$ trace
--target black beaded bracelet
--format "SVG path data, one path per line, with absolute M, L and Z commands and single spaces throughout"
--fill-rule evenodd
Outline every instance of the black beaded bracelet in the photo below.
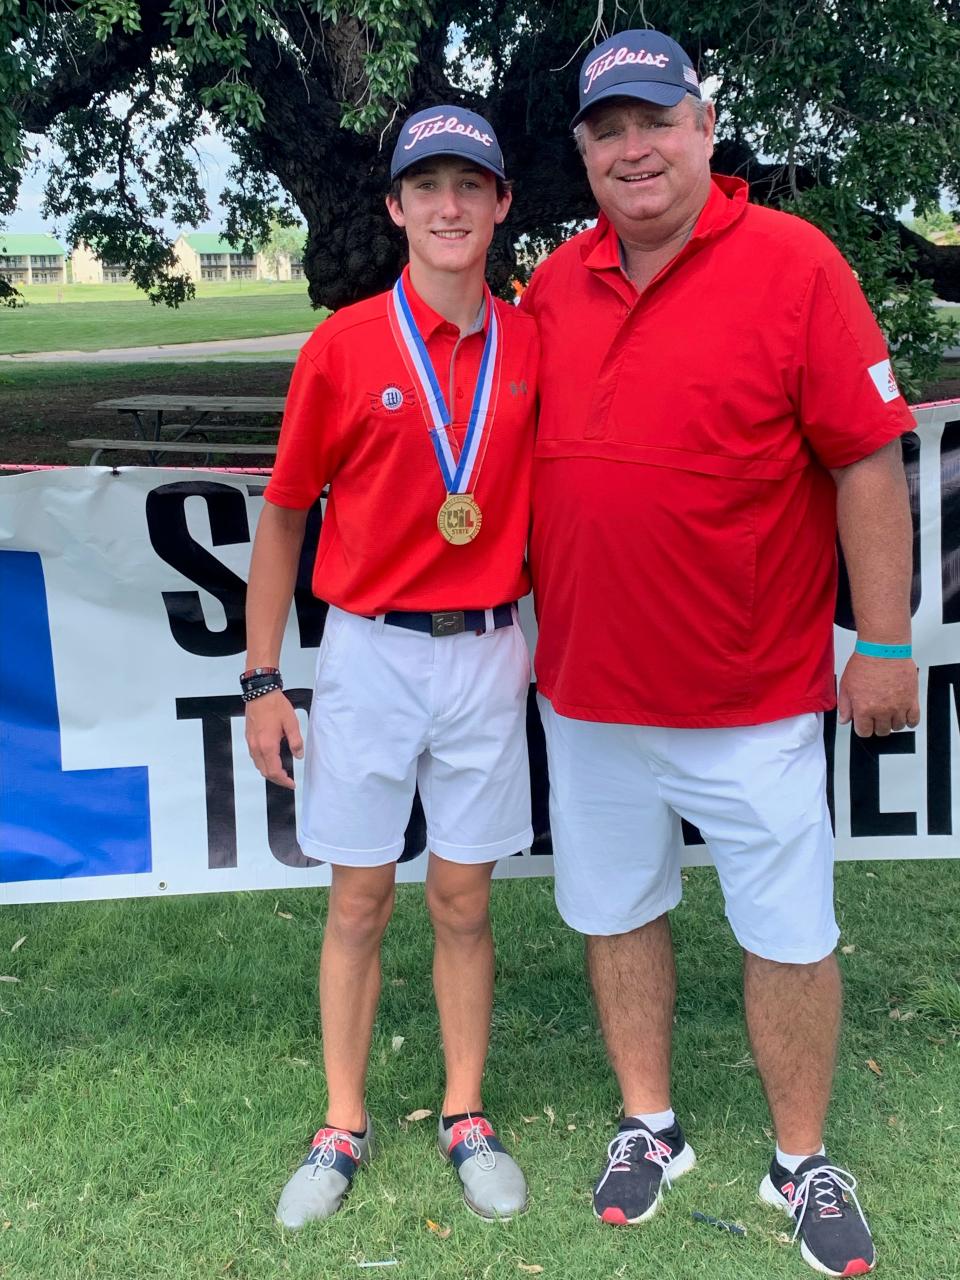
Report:
M 242 702 L 248 703 L 264 695 L 273 691 L 280 691 L 283 687 L 282 682 L 273 682 L 254 689 L 246 690 L 242 691 Z

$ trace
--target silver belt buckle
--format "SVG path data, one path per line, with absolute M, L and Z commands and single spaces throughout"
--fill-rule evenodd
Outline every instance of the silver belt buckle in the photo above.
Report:
M 465 629 L 463 611 L 431 613 L 431 633 L 433 637 L 442 637 L 462 633 Z

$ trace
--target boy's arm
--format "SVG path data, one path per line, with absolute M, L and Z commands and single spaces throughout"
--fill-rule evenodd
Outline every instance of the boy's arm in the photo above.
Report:
M 278 506 L 268 501 L 264 505 L 258 525 L 252 554 L 246 608 L 247 648 L 247 669 L 262 666 L 278 667 L 283 636 L 292 600 L 308 511 Z M 299 759 L 303 757 L 303 743 L 295 710 L 282 691 L 274 691 L 247 703 L 245 708 L 246 740 L 252 759 L 263 776 L 278 785 L 293 789 L 296 784 L 281 765 L 280 746 L 282 739 L 286 739 L 294 756 Z

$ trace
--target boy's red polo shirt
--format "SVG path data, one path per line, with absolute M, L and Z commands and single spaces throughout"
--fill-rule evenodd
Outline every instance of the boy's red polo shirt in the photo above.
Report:
M 525 560 L 538 373 L 538 340 L 534 320 L 496 299 L 501 346 L 499 392 L 488 426 L 486 450 L 472 492 L 482 512 L 481 530 L 471 543 L 453 547 L 438 533 L 437 515 L 446 493 L 420 402 L 420 389 L 409 373 L 388 321 L 388 292 L 337 312 L 316 330 L 301 352 L 290 385 L 274 471 L 264 496 L 276 505 L 302 509 L 311 506 L 327 483 L 330 489 L 313 576 L 315 595 L 350 612 L 370 615 L 391 610 L 443 610 L 485 608 L 520 597 L 530 589 Z M 416 294 L 406 271 L 404 288 L 453 416 L 453 429 L 458 445 L 463 442 L 485 338 L 485 330 L 464 337 Z
M 737 179 L 715 177 L 707 203 L 686 246 L 640 295 L 621 269 L 617 236 L 606 218 L 560 247 L 534 274 L 521 306 L 537 318 L 542 344 L 540 411 L 534 472 L 531 560 L 539 625 L 536 665 L 539 688 L 560 714 L 588 720 L 674 726 L 717 727 L 757 723 L 830 707 L 835 702 L 832 639 L 836 581 L 835 485 L 828 471 L 855 462 L 914 426 L 912 417 L 891 376 L 884 340 L 850 268 L 824 235 L 796 217 L 747 204 L 747 187 Z

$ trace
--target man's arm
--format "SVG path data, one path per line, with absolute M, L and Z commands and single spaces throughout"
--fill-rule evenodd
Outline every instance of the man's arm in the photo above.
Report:
M 278 666 L 283 635 L 295 588 L 300 554 L 308 512 L 304 509 L 292 509 L 265 502 L 258 525 L 252 554 L 246 608 L 247 648 L 247 669 L 262 666 Z M 295 710 L 285 694 L 276 690 L 246 704 L 246 739 L 251 756 L 260 772 L 270 781 L 291 789 L 296 785 L 283 769 L 280 758 L 280 743 L 285 736 L 294 756 L 299 759 L 303 757 L 303 743 Z
M 871 643 L 898 645 L 911 643 L 910 590 L 912 571 L 912 526 L 899 438 L 853 464 L 831 472 L 836 483 L 838 528 L 849 578 L 858 638 Z M 911 659 L 877 658 L 853 653 L 840 680 L 838 706 L 840 723 L 852 722 L 858 736 L 887 735 L 893 730 L 917 726 L 920 716 L 917 667 Z

